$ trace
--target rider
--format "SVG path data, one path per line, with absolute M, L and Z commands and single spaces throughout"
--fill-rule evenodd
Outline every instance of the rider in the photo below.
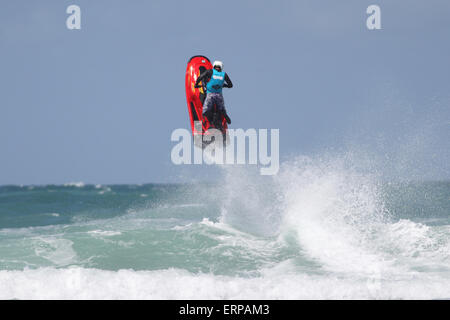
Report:
M 207 94 L 203 106 L 203 115 L 207 117 L 208 119 L 212 119 L 213 109 L 214 103 L 216 106 L 218 111 L 222 112 L 228 124 L 231 124 L 231 121 L 229 117 L 226 112 L 222 92 L 222 87 L 230 88 L 234 87 L 229 77 L 226 73 L 222 71 L 223 67 L 223 63 L 220 61 L 214 61 L 213 65 L 213 69 L 205 70 L 197 79 L 195 85 L 196 88 L 199 88 L 199 82 L 203 80 L 203 83 L 207 82 L 206 86 Z

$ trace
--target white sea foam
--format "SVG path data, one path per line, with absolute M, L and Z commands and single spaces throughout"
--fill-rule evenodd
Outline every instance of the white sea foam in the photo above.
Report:
M 191 228 L 193 224 L 191 223 L 184 225 L 177 225 L 171 228 L 171 230 L 179 231 L 183 230 L 187 230 Z
M 227 170 L 227 189 L 221 221 L 239 229 L 266 234 L 277 234 L 282 239 L 294 234 L 301 249 L 309 259 L 317 263 L 322 270 L 339 276 L 364 279 L 373 292 L 384 281 L 402 281 L 406 277 L 436 276 L 417 274 L 422 270 L 440 270 L 444 282 L 450 278 L 449 229 L 438 231 L 439 227 L 430 227 L 407 220 L 395 221 L 385 207 L 376 177 L 360 173 L 345 159 L 321 159 L 299 158 L 282 165 L 279 175 L 267 183 L 261 184 L 261 178 L 245 171 Z
M 446 298 L 450 297 L 450 280 L 436 277 L 421 277 L 408 276 L 396 281 L 383 281 L 376 291 L 365 281 L 351 278 L 340 278 L 333 276 L 320 276 L 301 274 L 285 274 L 276 269 L 275 273 L 268 271 L 266 275 L 254 278 L 219 276 L 208 274 L 194 274 L 181 270 L 174 269 L 157 271 L 137 271 L 129 270 L 109 271 L 74 267 L 65 269 L 45 268 L 21 271 L 0 271 L 0 299 L 421 299 Z
M 85 183 L 83 182 L 68 182 L 70 183 L 66 183 L 62 186 L 69 187 L 74 187 L 81 188 L 85 186 Z
M 121 235 L 122 233 L 118 231 L 104 230 L 94 230 L 86 232 L 94 236 L 108 236 L 106 237 L 112 236 Z
M 373 246 L 371 234 L 376 233 L 384 222 L 385 214 L 384 208 L 378 197 L 375 183 L 369 178 L 359 175 L 334 164 L 312 162 L 307 159 L 300 159 L 285 165 L 285 169 L 279 179 L 283 189 L 285 210 L 283 218 L 282 228 L 288 230 L 293 229 L 297 234 L 298 240 L 310 257 L 318 261 L 326 268 L 335 272 L 382 272 L 390 262 L 380 256 Z
M 56 217 L 59 217 L 61 215 L 58 213 L 48 213 L 44 214 L 44 215 Z
M 36 256 L 46 259 L 54 265 L 59 266 L 65 266 L 70 264 L 76 261 L 77 255 L 72 246 L 73 242 L 70 240 L 66 239 L 56 236 L 47 236 L 45 237 L 36 237 L 32 239 L 32 243 Z
M 110 192 L 113 190 L 109 187 L 101 187 L 101 190 L 97 193 L 100 194 L 104 194 L 108 192 Z

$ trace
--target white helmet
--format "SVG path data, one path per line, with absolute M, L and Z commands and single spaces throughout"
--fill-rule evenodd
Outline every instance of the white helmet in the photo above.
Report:
M 214 60 L 213 67 L 214 69 L 216 66 L 221 68 L 222 70 L 223 68 L 223 62 L 216 60 L 215 62 Z

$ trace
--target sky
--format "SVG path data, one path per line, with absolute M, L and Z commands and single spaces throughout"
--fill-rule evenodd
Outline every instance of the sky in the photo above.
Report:
M 4 0 L 0 4 L 0 184 L 60 184 L 77 181 L 106 184 L 168 182 L 180 182 L 187 176 L 207 179 L 210 168 L 174 165 L 169 157 L 174 144 L 170 139 L 173 129 L 190 127 L 184 88 L 186 65 L 189 57 L 200 54 L 222 62 L 235 87 L 223 92 L 233 128 L 280 129 L 280 157 L 282 162 L 296 156 L 355 151 L 377 159 L 393 175 L 411 175 L 426 179 L 450 179 L 450 2 L 437 0 L 397 1 L 333 0 L 230 1 L 115 0 L 41 1 Z M 70 30 L 66 27 L 67 7 L 74 4 L 81 8 L 81 30 Z M 374 3 L 381 8 L 381 30 L 368 30 L 366 8 Z

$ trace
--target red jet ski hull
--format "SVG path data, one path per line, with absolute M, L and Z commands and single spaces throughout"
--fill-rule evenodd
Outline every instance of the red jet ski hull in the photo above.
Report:
M 200 74 L 209 69 L 212 69 L 212 65 L 209 59 L 203 56 L 194 56 L 188 61 L 185 79 L 185 85 L 187 104 L 191 124 L 191 128 L 193 136 L 198 135 L 208 135 L 208 129 L 215 127 L 213 126 L 206 117 L 203 117 L 203 103 L 206 96 L 205 87 L 207 85 L 200 82 L 203 88 L 195 88 L 196 81 Z M 223 135 L 227 130 L 227 124 L 223 115 L 221 115 L 221 128 Z M 195 128 L 194 121 L 201 121 L 202 125 L 201 131 L 199 127 Z

